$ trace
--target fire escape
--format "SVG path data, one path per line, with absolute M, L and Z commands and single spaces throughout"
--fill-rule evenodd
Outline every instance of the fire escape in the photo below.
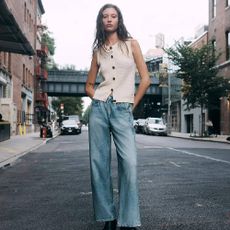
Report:
M 36 49 L 37 54 L 35 68 L 36 81 L 35 82 L 35 109 L 36 119 L 39 124 L 45 122 L 49 119 L 49 111 L 48 107 L 49 105 L 47 92 L 46 94 L 45 90 L 46 81 L 48 78 L 48 73 L 46 69 L 46 65 L 48 56 L 48 48 L 46 44 L 41 44 L 40 49 Z

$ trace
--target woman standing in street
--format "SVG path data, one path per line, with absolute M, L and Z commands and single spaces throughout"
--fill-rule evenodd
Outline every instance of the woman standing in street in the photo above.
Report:
M 140 101 L 149 86 L 150 82 L 148 71 L 138 42 L 130 36 L 123 22 L 123 18 L 120 9 L 116 6 L 112 4 L 106 4 L 100 10 L 97 17 L 96 28 L 96 35 L 93 46 L 93 52 L 91 64 L 86 85 L 86 93 L 92 100 L 92 104 L 89 121 L 89 142 L 92 192 L 93 196 L 93 204 L 96 221 L 101 221 L 105 222 L 103 230 L 115 230 L 117 225 L 122 229 L 136 229 L 136 227 L 141 225 L 140 219 L 138 195 L 137 182 L 137 165 L 136 161 L 137 157 L 135 141 L 135 134 L 133 126 L 133 116 L 132 112 Z M 113 192 L 111 170 L 111 135 L 116 147 L 118 165 L 119 210 L 117 215 L 113 197 Z M 103 80 L 95 91 L 94 87 L 97 75 L 100 70 Z M 137 90 L 135 93 L 135 77 L 136 67 L 138 71 L 141 79 Z

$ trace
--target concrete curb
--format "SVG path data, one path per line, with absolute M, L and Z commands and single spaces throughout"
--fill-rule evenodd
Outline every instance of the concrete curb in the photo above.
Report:
M 211 142 L 219 143 L 230 144 L 230 141 L 225 140 L 221 140 L 213 139 L 214 140 L 210 139 L 205 139 L 205 136 L 204 138 L 198 137 L 192 137 L 188 136 L 190 137 L 177 136 L 171 135 L 167 135 L 170 137 L 185 139 L 190 140 L 200 141 Z
M 28 153 L 29 153 L 35 150 L 49 142 L 51 140 L 55 138 L 60 134 L 58 132 L 57 134 L 52 137 L 53 138 L 48 138 L 42 141 L 42 143 L 40 143 L 26 150 L 14 155 L 13 156 L 6 159 L 0 162 L 0 169 L 4 169 L 5 168 L 13 165 L 16 161 L 16 160 L 25 155 Z
M 10 166 L 19 158 L 25 155 L 30 152 L 35 150 L 41 146 L 47 143 L 45 142 L 47 141 L 43 141 L 43 142 L 35 146 L 31 147 L 31 148 L 26 150 L 11 157 L 7 159 L 0 162 L 0 168 L 5 168 Z

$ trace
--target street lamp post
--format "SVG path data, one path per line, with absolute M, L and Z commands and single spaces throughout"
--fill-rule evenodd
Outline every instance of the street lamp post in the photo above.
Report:
M 160 66 L 160 70 L 159 70 L 161 78 L 161 87 L 168 87 L 168 104 L 167 121 L 167 131 L 169 135 L 171 132 L 171 75 L 170 70 L 172 70 L 168 68 L 166 63 L 161 63 Z M 165 80 L 167 77 L 167 83 Z
M 168 107 L 167 122 L 168 130 L 168 134 L 171 134 L 171 77 L 169 72 L 167 73 L 168 77 Z

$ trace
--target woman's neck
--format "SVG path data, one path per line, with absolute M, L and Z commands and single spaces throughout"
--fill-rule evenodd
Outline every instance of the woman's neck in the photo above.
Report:
M 118 42 L 119 39 L 116 32 L 113 33 L 108 35 L 107 39 L 106 40 L 105 44 L 109 46 L 109 45 L 113 45 Z

